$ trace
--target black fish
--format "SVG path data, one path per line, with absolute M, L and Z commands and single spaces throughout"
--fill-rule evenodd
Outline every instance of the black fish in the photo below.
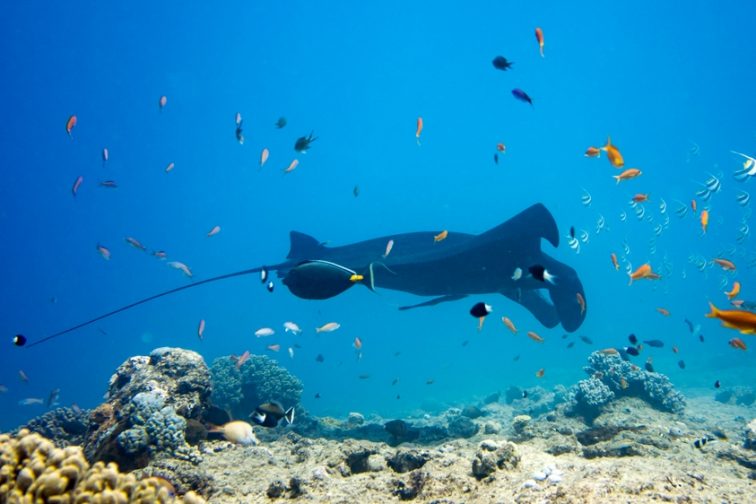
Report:
M 628 338 L 631 344 L 635 345 L 638 343 L 638 339 L 637 338 L 634 334 L 630 334 Z
M 699 338 L 700 342 L 702 342 L 703 344 L 704 340 L 704 336 L 703 334 L 699 334 Z
M 320 399 L 321 397 L 319 393 L 316 393 L 314 397 L 316 399 Z
M 313 132 L 308 136 L 304 136 L 297 139 L 295 143 L 294 150 L 301 153 L 305 153 L 310 147 L 311 143 L 318 139 L 313 136 Z
M 568 348 L 568 349 L 573 347 L 575 343 L 576 342 L 572 341 L 567 344 L 566 348 Z
M 576 270 L 541 251 L 542 242 L 548 242 L 555 247 L 559 245 L 559 231 L 552 215 L 543 204 L 535 204 L 506 221 L 480 234 L 449 232 L 447 239 L 440 243 L 434 241 L 435 231 L 415 232 L 382 236 L 356 243 L 334 247 L 326 246 L 314 237 L 291 231 L 291 247 L 286 259 L 277 264 L 265 267 L 266 271 L 276 271 L 293 295 L 306 299 L 325 299 L 339 294 L 353 285 L 360 284 L 371 289 L 386 288 L 432 298 L 414 305 L 401 307 L 405 309 L 432 306 L 461 299 L 471 294 L 482 295 L 488 293 L 502 294 L 525 308 L 545 327 L 552 328 L 560 324 L 566 332 L 575 332 L 585 320 L 585 314 L 575 301 L 577 293 L 587 299 Z M 87 321 L 27 343 L 27 348 L 64 335 L 140 305 L 178 292 L 227 279 L 252 274 L 262 274 L 262 267 L 253 267 L 189 283 L 158 293 L 92 318 Z M 499 277 L 491 272 L 502 270 L 513 271 L 513 266 L 524 261 L 539 265 L 544 269 L 544 283 L 526 278 L 515 281 L 508 274 Z M 390 238 L 401 245 L 401 254 L 392 254 L 385 264 L 377 257 Z M 345 282 L 337 270 L 351 270 L 359 273 Z M 314 261 L 321 262 L 321 267 L 309 268 Z M 322 263 L 331 263 L 331 268 L 324 267 Z
M 493 158 L 496 165 L 497 163 L 497 166 L 499 162 L 499 158 L 498 153 L 494 153 L 494 157 Z
M 236 127 L 235 134 L 237 140 L 240 144 L 244 144 L 244 139 L 243 132 L 241 124 Z
M 713 441 L 716 439 L 709 437 L 707 434 L 700 439 L 695 440 L 693 444 L 697 449 L 702 449 L 709 441 Z
M 569 335 L 567 334 L 563 334 L 561 338 L 563 339 L 567 339 Z
M 652 340 L 644 340 L 644 343 L 652 347 L 659 348 L 664 347 L 664 342 L 660 340 L 656 339 Z
M 688 319 L 684 319 L 684 321 L 688 327 L 690 332 L 693 333 L 694 331 L 694 327 L 693 323 L 689 320 Z
M 520 89 L 516 88 L 512 90 L 512 95 L 518 100 L 529 103 L 532 107 L 533 103 L 532 100 L 527 93 Z
M 274 290 L 274 286 L 275 288 L 273 281 L 269 281 L 266 286 L 267 290 L 272 293 Z
M 478 318 L 484 317 L 491 313 L 492 309 L 491 305 L 486 304 L 482 302 L 478 302 L 470 309 L 470 313 L 473 317 Z
M 492 61 L 494 68 L 504 71 L 508 70 L 512 66 L 513 62 L 508 61 L 505 57 L 499 55 L 495 57 Z
M 360 189 L 359 185 L 355 185 L 353 189 L 353 194 L 355 198 L 359 196 L 360 194 Z
M 556 277 L 551 274 L 543 265 L 537 264 L 529 267 L 528 269 L 532 277 L 542 282 L 548 282 L 555 286 L 555 281 L 554 281 Z
M 649 357 L 646 362 L 645 365 L 645 367 L 646 371 L 654 373 L 653 361 L 651 357 Z
M 514 362 L 518 361 L 520 359 L 520 355 L 518 355 L 520 354 L 516 355 L 513 359 Z
M 528 397 L 528 393 L 527 390 L 523 390 L 522 393 L 522 397 L 523 399 Z
M 275 401 L 271 401 L 258 406 L 252 414 L 250 414 L 250 418 L 255 424 L 269 428 L 277 426 L 279 422 L 283 417 L 289 425 L 294 421 L 294 407 L 284 410 L 281 404 Z
M 13 344 L 20 347 L 25 345 L 27 341 L 27 339 L 24 335 L 20 334 L 16 334 L 13 339 Z
M 396 378 L 392 381 L 391 385 L 393 386 L 395 385 L 400 381 L 398 380 L 400 379 Z
M 324 361 L 324 356 L 322 354 L 318 354 L 315 359 L 317 363 L 323 363 Z
M 581 334 L 580 338 L 583 342 L 590 345 L 594 343 L 593 342 L 589 337 L 582 335 Z
M 469 344 L 469 340 L 465 340 L 464 342 L 463 340 L 462 346 L 465 347 Z
M 678 360 L 678 365 L 681 369 L 685 369 L 686 368 L 686 364 L 685 364 L 684 360 L 680 360 L 679 362 Z
M 633 356 L 638 356 L 640 352 L 639 351 L 637 348 L 630 346 L 624 348 L 625 353 L 626 353 Z
M 281 117 L 273 124 L 279 129 L 280 129 L 284 128 L 287 124 L 287 120 L 285 117 Z
M 574 239 L 575 237 L 575 230 L 574 226 L 571 226 L 570 229 L 569 233 L 571 238 Z
M 714 384 L 714 387 L 717 388 L 717 389 L 721 387 L 721 385 L 720 380 L 716 380 Z

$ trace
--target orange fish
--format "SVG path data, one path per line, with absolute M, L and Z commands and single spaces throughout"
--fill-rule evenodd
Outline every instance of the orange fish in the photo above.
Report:
M 75 115 L 71 115 L 68 119 L 66 123 L 66 131 L 68 135 L 72 138 L 72 131 L 75 126 L 76 126 L 77 122 L 77 116 Z
M 698 212 L 697 211 L 697 203 L 695 199 L 692 199 L 691 202 L 691 208 L 694 213 Z
M 619 271 L 620 267 L 620 266 L 618 262 L 617 257 L 615 253 L 611 253 L 611 261 L 616 271 Z
M 360 350 L 362 347 L 362 342 L 360 338 L 359 337 L 355 337 L 354 340 L 353 345 L 355 349 Z
M 542 343 L 544 342 L 544 339 L 536 333 L 532 331 L 528 331 L 527 334 L 528 337 L 537 342 Z
M 299 163 L 297 159 L 294 159 L 286 169 L 284 169 L 284 173 L 289 173 L 293 171 L 297 167 Z
M 423 121 L 422 117 L 418 117 L 417 119 L 416 134 L 416 140 L 418 147 L 420 144 L 420 138 L 423 128 Z
M 619 353 L 619 351 L 615 348 L 608 348 L 601 350 L 598 352 L 607 355 L 618 355 Z
M 712 261 L 717 264 L 723 269 L 727 271 L 734 271 L 737 269 L 736 268 L 735 264 L 731 261 L 727 259 L 721 258 L 716 258 Z
M 702 230 L 705 235 L 706 232 L 708 227 L 709 219 L 709 214 L 708 210 L 705 209 L 701 211 L 700 216 L 700 221 Z
M 199 321 L 198 330 L 198 336 L 201 341 L 203 339 L 203 335 L 205 328 L 205 321 L 206 320 L 202 319 Z
M 710 301 L 709 306 L 711 311 L 705 315 L 708 318 L 717 318 L 721 320 L 724 327 L 738 330 L 743 334 L 756 335 L 756 313 L 743 310 L 718 310 Z
M 739 338 L 733 338 L 727 343 L 734 348 L 746 351 L 747 347 L 745 343 Z
M 649 197 L 647 193 L 637 193 L 639 194 L 635 194 L 632 198 L 632 201 L 636 203 L 640 203 L 645 202 L 649 200 Z
M 670 312 L 667 309 L 659 307 L 655 309 L 662 315 L 665 316 L 670 316 Z
M 734 281 L 732 289 L 728 292 L 724 292 L 730 301 L 731 300 L 737 296 L 740 292 L 741 286 L 739 281 Z
M 166 166 L 165 171 L 167 173 L 173 170 L 175 166 L 175 163 L 173 162 L 171 162 Z
M 383 255 L 381 256 L 384 258 L 388 257 L 392 250 L 394 245 L 394 240 L 390 239 L 387 243 L 385 251 Z
M 279 345 L 281 344 L 269 344 L 271 345 L 267 345 L 266 348 L 271 351 L 276 352 L 280 351 L 281 346 Z
M 165 96 L 161 96 L 159 100 L 159 109 L 161 110 L 166 106 L 167 102 L 167 96 L 163 95 Z
M 80 187 L 83 182 L 83 176 L 78 176 L 73 185 L 71 190 L 74 197 L 76 197 L 78 191 Z
M 264 148 L 261 153 L 260 158 L 259 165 L 261 169 L 269 158 L 269 152 L 268 148 Z
M 538 26 L 535 30 L 535 36 L 539 46 L 540 55 L 544 58 L 544 37 L 542 29 Z
M 647 279 L 654 280 L 660 280 L 661 276 L 653 272 L 651 266 L 647 263 L 641 266 L 633 272 L 628 274 L 630 278 L 629 285 L 632 284 L 633 280 Z
M 502 319 L 501 319 L 505 326 L 511 330 L 509 331 L 511 331 L 516 334 L 518 332 L 516 327 L 512 321 L 507 317 L 503 315 Z
M 598 148 L 593 146 L 591 146 L 585 151 L 584 156 L 587 157 L 592 158 L 596 157 L 596 158 L 600 157 L 601 149 Z
M 506 151 L 506 147 L 503 143 L 499 143 L 496 145 L 497 151 L 504 153 Z
M 249 359 L 251 355 L 249 351 L 247 349 L 241 356 L 237 357 L 231 357 L 236 360 L 236 365 L 235 365 L 237 370 L 240 369 L 243 364 Z
M 442 241 L 446 239 L 448 235 L 448 231 L 447 230 L 443 230 L 442 232 L 437 235 L 434 236 L 434 242 L 438 242 Z
M 576 292 L 576 300 L 580 307 L 580 314 L 581 316 L 585 313 L 586 309 L 586 303 L 584 298 L 580 292 Z
M 207 237 L 211 237 L 218 234 L 221 230 L 221 228 L 219 225 L 215 225 L 207 234 Z
M 639 176 L 642 174 L 641 170 L 635 168 L 631 168 L 624 171 L 619 175 L 613 177 L 616 179 L 616 183 L 619 184 L 623 180 L 628 180 Z
M 540 368 L 535 374 L 535 375 L 537 378 L 541 378 L 543 377 L 545 373 L 545 369 L 544 368 Z
M 607 156 L 611 164 L 616 168 L 622 168 L 624 165 L 624 160 L 620 152 L 616 146 L 612 145 L 610 137 L 608 137 L 605 145 L 600 149 L 607 153 Z

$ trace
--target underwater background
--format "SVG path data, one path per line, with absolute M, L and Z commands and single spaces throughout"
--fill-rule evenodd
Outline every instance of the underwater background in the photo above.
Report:
M 4 2 L 0 7 L 1 114 L 0 255 L 0 331 L 7 341 L 0 349 L 0 429 L 8 430 L 47 410 L 45 405 L 20 406 L 23 398 L 43 398 L 59 387 L 61 405 L 97 406 L 114 369 L 130 355 L 147 355 L 155 346 L 178 346 L 198 351 L 208 360 L 245 351 L 273 356 L 304 382 L 303 406 L 316 415 L 345 416 L 350 410 L 399 417 L 438 410 L 512 386 L 571 384 L 584 377 L 582 366 L 591 350 L 626 344 L 628 333 L 667 343 L 642 353 L 686 395 L 713 394 L 716 380 L 729 387 L 753 382 L 754 351 L 738 351 L 726 343 L 739 334 L 704 316 L 710 300 L 724 309 L 733 280 L 742 282 L 742 299 L 756 301 L 756 245 L 748 232 L 751 210 L 735 200 L 740 191 L 754 191 L 753 182 L 732 177 L 744 161 L 730 150 L 754 155 L 756 140 L 752 21 L 756 6 L 748 2 L 537 2 L 479 2 L 467 7 L 424 2 L 224 2 L 220 4 Z M 546 330 L 523 308 L 496 293 L 401 313 L 396 307 L 425 300 L 402 293 L 358 287 L 325 302 L 297 299 L 279 282 L 270 294 L 255 275 L 200 287 L 155 301 L 32 348 L 14 348 L 11 336 L 22 332 L 32 341 L 138 299 L 191 281 L 148 252 L 159 249 L 190 266 L 196 280 L 283 260 L 289 248 L 289 230 L 300 230 L 334 246 L 399 232 L 447 230 L 478 233 L 498 225 L 537 201 L 554 213 L 563 241 L 556 251 L 544 242 L 543 251 L 576 269 L 585 287 L 588 312 L 582 328 L 564 340 L 561 328 Z M 584 157 L 587 146 L 603 146 L 608 135 L 642 177 L 616 184 L 617 170 L 604 160 Z M 677 215 L 714 174 L 722 188 L 700 203 L 712 216 L 705 235 L 693 210 Z M 649 262 L 664 278 L 629 284 L 624 268 Z M 495 308 L 481 331 L 467 312 L 479 300 Z M 576 255 L 565 240 L 571 226 L 590 235 Z M 649 193 L 643 220 L 628 203 L 635 193 Z M 305 155 L 293 151 L 295 140 L 313 132 L 317 139 Z M 498 54 L 515 62 L 510 71 L 500 72 L 490 62 Z M 728 274 L 709 261 L 729 257 L 739 268 Z M 512 98 L 511 89 L 522 88 L 533 98 L 533 107 Z M 342 325 L 337 332 L 316 334 L 314 328 L 332 320 Z M 299 337 L 283 333 L 284 321 L 295 321 L 304 331 Z M 243 115 L 244 145 L 235 139 L 235 113 Z M 541 26 L 546 43 L 542 59 L 533 32 Z M 521 331 L 513 336 L 498 319 L 509 316 Z M 611 252 L 626 258 L 619 272 L 610 265 Z M 273 327 L 276 335 L 257 339 L 254 330 Z M 124 241 L 136 237 L 149 251 L 138 251 Z M 546 341 L 539 345 L 523 333 L 536 330 Z M 78 120 L 69 137 L 64 124 L 74 113 Z M 417 117 L 425 122 L 419 145 L 415 137 Z M 259 169 L 261 149 L 270 148 L 270 159 Z M 96 252 L 98 243 L 112 251 L 109 261 Z M 199 319 L 207 321 L 203 340 L 196 335 Z M 281 173 L 295 157 L 300 165 L 290 174 Z M 357 335 L 363 343 L 361 360 L 352 344 Z M 84 180 L 74 197 L 70 188 L 79 175 Z M 101 180 L 116 180 L 116 189 L 98 186 Z M 496 143 L 507 145 L 495 164 Z M 601 215 L 609 228 L 595 233 Z M 215 237 L 206 235 L 215 224 L 223 229 Z M 702 327 L 692 334 L 684 319 Z M 293 359 L 285 351 L 297 342 Z M 279 342 L 278 354 L 265 348 Z

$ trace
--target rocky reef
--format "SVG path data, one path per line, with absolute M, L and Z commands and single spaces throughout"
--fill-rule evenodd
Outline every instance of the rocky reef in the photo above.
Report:
M 303 388 L 301 381 L 296 377 L 267 356 L 253 355 L 239 367 L 233 357 L 223 357 L 214 360 L 210 368 L 212 383 L 212 400 L 213 404 L 229 412 L 236 418 L 245 418 L 259 405 L 265 402 L 273 400 L 278 401 L 286 408 L 299 405 Z
M 647 371 L 623 359 L 615 352 L 595 351 L 588 357 L 589 365 L 583 368 L 590 378 L 580 381 L 568 391 L 566 409 L 568 415 L 581 416 L 590 422 L 601 413 L 607 404 L 621 397 L 639 397 L 653 407 L 666 412 L 679 413 L 683 411 L 686 403 L 683 395 L 675 389 L 667 377 L 663 374 Z

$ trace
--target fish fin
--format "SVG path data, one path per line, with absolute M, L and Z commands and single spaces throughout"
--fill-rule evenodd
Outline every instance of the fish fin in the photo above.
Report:
M 621 178 L 618 174 L 617 176 L 613 176 L 614 179 L 615 177 L 616 183 L 617 184 L 619 184 L 621 180 Z
M 288 424 L 292 424 L 294 420 L 295 412 L 294 407 L 290 407 L 285 413 L 284 415 L 284 419 L 286 420 Z
M 437 297 L 427 301 L 413 305 L 402 306 L 398 309 L 402 311 L 406 310 L 423 307 L 432 306 L 445 302 L 454 301 L 462 299 L 466 297 L 465 293 L 460 295 L 448 295 Z
M 311 236 L 297 231 L 290 231 L 290 249 L 286 259 L 310 259 L 316 257 L 324 247 L 318 240 Z
M 709 302 L 710 312 L 706 314 L 705 313 L 705 317 L 710 318 L 716 318 L 719 310 L 712 304 L 714 303 Z

